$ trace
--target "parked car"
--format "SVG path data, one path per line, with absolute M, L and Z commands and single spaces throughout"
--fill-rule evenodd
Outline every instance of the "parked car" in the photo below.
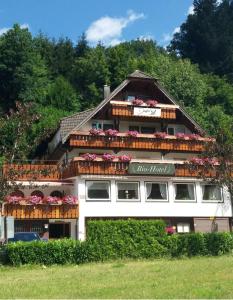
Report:
M 18 232 L 14 234 L 14 238 L 10 238 L 9 237 L 8 242 L 15 242 L 22 241 L 27 242 L 36 241 L 40 241 L 41 239 L 39 235 L 37 234 L 39 233 L 31 232 Z

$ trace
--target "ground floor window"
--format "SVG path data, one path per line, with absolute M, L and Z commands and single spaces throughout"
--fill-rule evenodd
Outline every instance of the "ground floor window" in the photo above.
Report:
M 174 183 L 175 200 L 178 201 L 195 201 L 194 183 Z
M 86 181 L 86 199 L 89 200 L 110 200 L 110 182 L 108 181 Z
M 221 202 L 222 200 L 222 196 L 221 187 L 220 187 L 216 185 L 206 184 L 204 184 L 201 186 L 202 190 L 202 200 L 205 201 L 214 201 Z
M 126 200 L 133 201 L 139 201 L 139 183 L 137 182 L 117 182 L 117 199 L 119 200 L 128 201 Z
M 167 189 L 167 184 L 165 183 L 147 182 L 145 183 L 146 189 L 146 200 L 149 201 L 157 201 L 155 200 L 162 201 L 166 201 L 168 200 Z

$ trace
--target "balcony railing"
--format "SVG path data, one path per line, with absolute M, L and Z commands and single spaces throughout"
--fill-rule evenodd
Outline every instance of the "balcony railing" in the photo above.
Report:
M 16 219 L 74 219 L 78 218 L 79 214 L 79 208 L 78 204 L 76 205 L 63 205 L 65 204 L 59 205 L 29 205 L 9 204 L 5 204 L 4 207 L 3 211 L 5 216 L 12 216 Z
M 130 102 L 122 101 L 112 101 L 110 102 L 111 106 L 111 112 L 112 116 L 126 117 L 143 118 L 149 119 L 153 118 L 160 119 L 169 119 L 173 120 L 176 119 L 176 110 L 179 106 L 175 105 L 159 104 L 157 104 L 155 108 L 150 108 L 151 112 L 152 111 L 156 109 L 158 111 L 154 114 L 148 114 L 148 110 L 144 114 L 143 112 L 138 114 L 138 109 L 136 113 L 135 108 L 136 106 L 132 105 Z M 143 108 L 147 108 L 148 107 L 139 106 L 139 112 L 143 110 Z
M 153 134 L 140 134 L 136 137 L 130 137 L 124 133 L 120 133 L 116 136 L 110 137 L 102 135 L 96 136 L 91 135 L 87 132 L 82 132 L 76 131 L 71 135 L 69 140 L 70 146 L 82 148 L 91 148 L 114 149 L 139 150 L 156 151 L 163 151 L 186 152 L 203 152 L 205 149 L 205 144 L 209 140 L 205 138 L 201 138 L 197 140 L 182 140 L 178 139 L 174 136 L 168 136 L 164 139 L 160 138 L 156 138 Z
M 3 172 L 4 176 L 6 176 L 11 180 L 29 180 L 38 181 L 36 180 L 43 181 L 56 181 L 60 179 L 60 172 L 59 172 L 57 164 L 45 164 L 40 163 L 42 164 L 36 163 L 38 164 L 31 163 L 27 162 L 29 163 L 23 163 L 5 164 L 3 167 Z
M 119 175 L 130 176 L 129 171 L 129 162 L 124 162 L 114 161 L 110 162 L 102 161 L 85 161 L 80 157 L 76 157 L 78 158 L 74 158 L 63 172 L 63 178 L 69 178 L 74 177 L 80 175 Z M 176 163 L 178 164 L 174 164 L 175 170 L 174 177 L 198 177 L 200 171 L 196 170 L 191 170 L 187 164 Z M 206 176 L 212 177 L 214 172 L 209 172 Z M 131 161 L 134 162 L 136 161 Z M 162 167 L 162 162 L 161 165 Z

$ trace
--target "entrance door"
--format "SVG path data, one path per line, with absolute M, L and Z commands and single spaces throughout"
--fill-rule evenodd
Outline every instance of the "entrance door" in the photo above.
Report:
M 49 238 L 55 239 L 68 238 L 70 237 L 70 223 L 50 223 L 49 226 Z

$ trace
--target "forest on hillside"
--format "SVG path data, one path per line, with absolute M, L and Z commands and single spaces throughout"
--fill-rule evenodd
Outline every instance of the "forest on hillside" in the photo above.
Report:
M 61 118 L 70 114 L 96 106 L 103 98 L 103 85 L 109 84 L 112 90 L 124 80 L 127 75 L 138 69 L 158 78 L 161 83 L 169 92 L 196 120 L 205 129 L 208 134 L 215 135 L 220 128 L 228 138 L 232 138 L 233 132 L 233 4 L 231 0 L 224 0 L 220 3 L 216 0 L 194 0 L 194 14 L 188 16 L 186 21 L 181 26 L 181 31 L 175 35 L 167 49 L 161 48 L 152 40 L 134 40 L 122 43 L 113 47 L 106 47 L 100 43 L 94 47 L 89 46 L 84 35 L 80 36 L 75 44 L 68 38 L 53 39 L 41 33 L 33 37 L 28 29 L 23 29 L 17 24 L 0 37 L 0 149 L 6 149 L 12 145 L 15 139 L 17 122 L 9 116 L 9 112 L 15 109 L 17 103 L 33 103 L 33 114 L 38 115 L 29 130 L 22 135 L 20 158 L 31 158 L 40 154 L 44 147 L 37 147 L 44 141 L 48 140 L 56 129 Z M 0 151 L 0 157 L 4 154 Z

